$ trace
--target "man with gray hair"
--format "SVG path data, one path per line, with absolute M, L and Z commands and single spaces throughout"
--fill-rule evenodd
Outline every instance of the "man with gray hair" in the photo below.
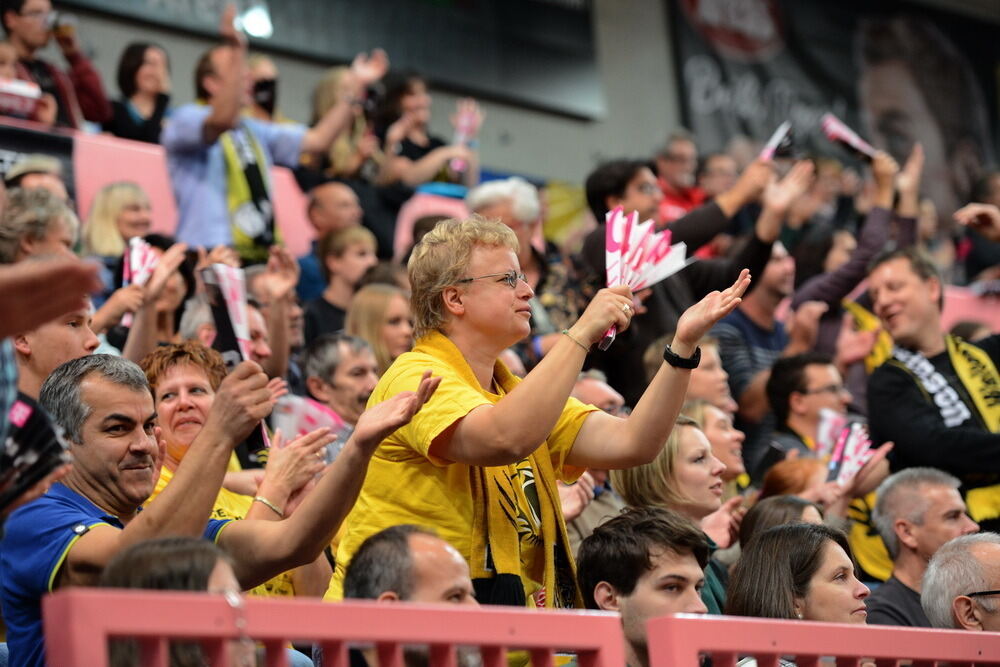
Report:
M 901 626 L 930 627 L 930 622 L 921 607 L 921 584 L 928 562 L 945 543 L 957 537 L 977 532 L 979 527 L 969 516 L 959 491 L 960 483 L 954 476 L 934 468 L 914 467 L 895 473 L 882 482 L 876 493 L 877 498 L 872 520 L 894 562 L 892 577 L 872 593 L 867 602 L 869 624 Z
M 921 603 L 932 628 L 995 632 L 1000 631 L 1000 562 L 1000 534 L 987 532 L 955 538 L 941 547 L 929 563 L 922 584 Z
M 63 482 L 54 484 L 48 494 L 15 511 L 8 520 L 6 533 L 0 545 L 0 599 L 7 624 L 10 653 L 14 664 L 40 667 L 45 662 L 41 615 L 41 597 L 59 587 L 95 585 L 107 563 L 122 549 L 138 541 L 166 535 L 201 536 L 214 541 L 232 556 L 236 576 L 246 590 L 284 571 L 313 561 L 327 546 L 356 499 L 372 454 L 383 438 L 408 422 L 441 382 L 426 373 L 416 392 L 405 392 L 374 407 L 362 417 L 340 455 L 292 515 L 281 521 L 246 520 L 228 521 L 208 520 L 233 449 L 270 411 L 274 401 L 267 377 L 255 362 L 243 362 L 222 381 L 203 426 L 166 489 L 142 510 L 158 479 L 166 445 L 161 439 L 152 394 L 143 371 L 131 361 L 107 355 L 93 355 L 70 361 L 56 369 L 42 387 L 40 402 L 65 432 L 75 464 Z M 319 430 L 312 436 L 327 443 L 331 436 Z
M 47 190 L 39 188 L 29 189 L 18 188 L 10 190 L 0 223 L 0 263 L 9 264 L 34 256 L 46 255 L 59 256 L 73 256 L 72 248 L 76 244 L 80 224 L 78 218 L 68 206 Z
M 322 334 L 306 348 L 303 364 L 306 378 L 306 386 L 310 397 L 330 409 L 351 428 L 355 426 L 379 380 L 378 367 L 371 346 L 363 339 L 345 334 Z

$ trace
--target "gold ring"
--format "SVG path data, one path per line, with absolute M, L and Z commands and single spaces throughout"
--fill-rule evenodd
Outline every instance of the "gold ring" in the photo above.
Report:
M 627 314 L 629 314 L 631 310 L 631 306 L 628 304 L 623 304 L 622 307 L 622 311 Z

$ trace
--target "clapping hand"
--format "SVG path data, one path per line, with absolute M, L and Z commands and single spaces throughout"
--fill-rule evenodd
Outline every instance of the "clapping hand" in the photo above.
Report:
M 751 279 L 748 269 L 743 269 L 733 285 L 722 291 L 713 291 L 706 295 L 703 299 L 686 310 L 681 316 L 678 321 L 674 338 L 674 345 L 685 345 L 693 348 L 716 323 L 735 309 L 741 302 L 742 296 L 750 285 Z
M 432 376 L 431 371 L 426 370 L 416 391 L 404 391 L 364 411 L 360 417 L 350 438 L 367 453 L 372 453 L 384 439 L 409 422 L 430 398 L 439 386 L 442 378 Z

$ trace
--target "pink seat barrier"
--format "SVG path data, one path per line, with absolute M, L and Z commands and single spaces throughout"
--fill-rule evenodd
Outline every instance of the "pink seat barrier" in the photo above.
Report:
M 284 244 L 296 258 L 308 254 L 311 249 L 311 243 L 315 238 L 315 231 L 307 217 L 307 197 L 301 190 L 290 169 L 276 166 L 271 168 L 272 194 L 276 222 L 281 231 Z
M 86 221 L 94 197 L 101 188 L 114 182 L 129 181 L 137 183 L 150 198 L 152 222 L 151 231 L 172 236 L 177 228 L 177 210 L 169 176 L 167 169 L 164 149 L 158 145 L 121 139 L 104 135 L 89 135 L 82 132 L 75 132 L 73 158 L 77 209 L 82 220 Z
M 876 626 L 870 626 L 714 616 L 677 615 L 649 620 L 648 626 L 650 665 L 654 667 L 700 667 L 699 654 L 711 654 L 713 667 L 733 667 L 741 656 L 754 655 L 759 667 L 776 667 L 780 656 L 793 656 L 797 667 L 817 667 L 820 657 L 833 656 L 838 667 L 858 667 L 862 658 L 874 659 L 878 667 L 897 666 L 901 660 L 912 661 L 914 667 L 929 667 L 945 661 L 952 666 L 1000 664 L 1000 634 Z
M 963 320 L 979 321 L 985 324 L 995 333 L 1000 331 L 1000 298 L 994 297 L 980 297 L 967 288 L 950 285 L 946 285 L 945 290 L 944 307 L 942 315 L 942 330 L 947 331 L 956 323 Z
M 288 663 L 283 648 L 289 640 L 316 640 L 324 646 L 325 665 L 348 667 L 348 643 L 375 644 L 382 667 L 403 667 L 402 645 L 411 644 L 430 646 L 430 664 L 445 667 L 456 667 L 456 646 L 480 647 L 485 667 L 507 667 L 506 649 L 528 650 L 533 666 L 552 665 L 555 651 L 574 651 L 582 667 L 621 667 L 625 660 L 620 620 L 617 615 L 601 612 L 552 612 L 506 607 L 461 607 L 355 602 L 336 604 L 294 599 L 246 599 L 240 608 L 231 607 L 221 595 L 101 589 L 66 589 L 43 599 L 43 617 L 48 664 L 64 667 L 89 667 L 108 664 L 108 637 L 134 637 L 140 641 L 142 666 L 168 667 L 168 639 L 202 640 L 213 666 L 229 665 L 229 641 L 247 635 L 267 647 L 267 667 L 285 667 Z

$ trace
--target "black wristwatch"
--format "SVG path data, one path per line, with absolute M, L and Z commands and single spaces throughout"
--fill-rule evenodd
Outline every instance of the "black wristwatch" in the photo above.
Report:
M 684 369 L 693 369 L 699 366 L 701 356 L 700 346 L 696 348 L 691 357 L 687 358 L 681 357 L 672 351 L 670 345 L 666 345 L 663 354 L 663 358 L 666 363 L 674 367 Z

